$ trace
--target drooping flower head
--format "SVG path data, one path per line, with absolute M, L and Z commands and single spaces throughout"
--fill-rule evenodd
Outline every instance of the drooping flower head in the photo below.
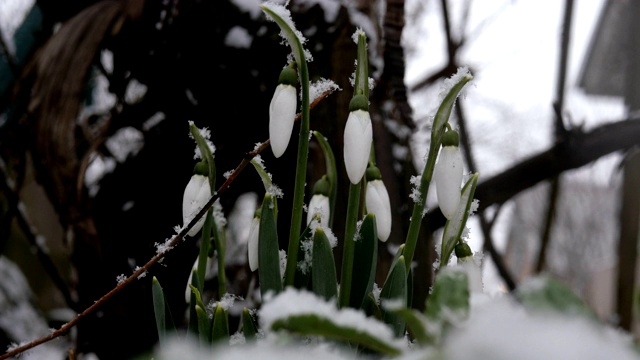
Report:
M 276 158 L 282 156 L 288 146 L 291 136 L 297 109 L 297 97 L 296 90 L 297 74 L 292 65 L 284 68 L 281 72 L 279 79 L 279 84 L 276 88 L 270 104 L 269 111 L 270 120 L 269 125 L 269 133 L 272 151 Z
M 463 160 L 458 146 L 459 138 L 457 131 L 449 130 L 442 135 L 442 147 L 436 164 L 434 170 L 434 177 L 439 207 L 446 218 L 451 219 L 457 211 L 461 196 L 461 186 L 463 175 Z
M 375 214 L 377 235 L 379 239 L 384 242 L 387 240 L 390 234 L 392 220 L 390 200 L 387 190 L 382 180 L 380 170 L 374 166 L 370 166 L 366 172 L 367 179 L 366 194 L 366 212 Z
M 363 94 L 358 94 L 353 97 L 349 106 L 349 114 L 345 128 L 344 135 L 344 160 L 347 174 L 352 184 L 358 184 L 361 180 L 366 170 L 370 154 L 372 141 L 373 140 L 371 119 L 368 110 L 368 100 Z
M 313 195 L 308 206 L 307 219 L 307 224 L 310 224 L 314 217 L 317 216 L 320 218 L 320 224 L 324 227 L 328 227 L 330 215 L 330 204 L 329 197 L 330 183 L 325 175 L 314 184 Z
M 204 206 L 211 196 L 211 189 L 208 177 L 208 167 L 206 161 L 203 160 L 197 163 L 194 168 L 194 172 L 184 191 L 182 208 L 184 225 L 188 224 Z M 199 232 L 203 225 L 206 217 L 204 216 L 189 230 L 188 235 L 193 237 Z

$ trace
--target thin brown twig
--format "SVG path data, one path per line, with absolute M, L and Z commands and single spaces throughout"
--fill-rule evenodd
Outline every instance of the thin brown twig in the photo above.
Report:
M 81 320 L 93 312 L 121 290 L 138 278 L 143 277 L 150 268 L 162 259 L 163 259 L 166 253 L 177 245 L 201 218 L 205 215 L 215 202 L 230 186 L 233 181 L 245 167 L 249 164 L 252 159 L 263 151 L 270 144 L 270 140 L 268 139 L 247 153 L 240 163 L 226 180 L 205 204 L 191 221 L 186 225 L 181 228 L 179 232 L 162 244 L 156 243 L 157 250 L 156 255 L 151 258 L 145 265 L 137 269 L 128 277 L 124 280 L 119 282 L 117 286 L 104 295 L 70 321 L 48 335 L 16 347 L 8 351 L 4 354 L 0 356 L 0 360 L 8 359 L 65 334 Z M 332 89 L 323 93 L 314 100 L 310 105 L 311 110 L 322 100 L 332 93 Z M 298 113 L 294 121 L 298 121 L 302 116 Z

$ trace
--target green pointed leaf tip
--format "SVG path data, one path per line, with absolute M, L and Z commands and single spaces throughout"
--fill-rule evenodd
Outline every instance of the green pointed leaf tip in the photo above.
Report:
M 280 266 L 279 247 L 277 230 L 275 216 L 275 199 L 271 194 L 267 193 L 264 198 L 262 206 L 259 229 L 258 255 L 260 287 L 262 295 L 265 296 L 267 292 L 272 291 L 279 293 L 282 289 L 282 281 L 280 273 Z
M 293 21 L 289 10 L 284 6 L 271 2 L 267 2 L 260 5 L 260 6 L 265 13 L 268 20 L 273 21 L 280 27 L 281 31 L 280 36 L 284 38 L 291 48 L 296 61 L 299 65 L 304 61 L 309 60 L 310 54 L 304 50 L 302 46 L 307 40 L 300 31 L 297 30 Z
M 242 312 L 242 330 L 246 340 L 251 340 L 255 339 L 258 332 L 251 311 L 245 307 Z
M 285 329 L 298 334 L 322 336 L 351 342 L 385 354 L 394 355 L 400 354 L 402 349 L 406 347 L 404 340 L 394 336 L 390 328 L 381 322 L 367 316 L 361 311 L 350 308 L 338 309 L 334 301 L 326 301 L 310 292 L 289 287 L 281 293 L 264 304 L 259 311 L 259 316 L 261 328 L 267 330 Z
M 161 286 L 159 282 L 155 276 L 154 276 L 152 280 L 152 294 L 154 311 L 157 329 L 159 337 L 162 341 L 166 334 L 166 322 L 165 301 L 164 294 Z
M 357 44 L 357 59 L 354 88 L 354 94 L 363 94 L 368 100 L 369 94 L 368 62 L 367 41 L 366 33 L 365 33 L 362 28 L 357 28 L 352 36 L 352 40 Z
M 452 110 L 457 98 L 464 88 L 473 78 L 468 68 L 469 67 L 460 67 L 454 75 L 444 81 L 440 95 L 441 100 L 441 104 L 436 113 L 432 129 L 432 142 L 437 143 L 440 139 L 444 126 L 448 121 Z
M 403 318 L 395 314 L 393 310 L 400 308 L 406 307 L 407 301 L 407 276 L 405 259 L 402 254 L 394 264 L 383 286 L 380 296 L 384 322 L 390 325 L 393 329 L 396 336 L 403 336 L 405 329 L 405 323 Z
M 337 278 L 334 258 L 332 251 L 332 247 L 328 238 L 324 231 L 321 227 L 316 227 L 313 241 L 312 262 L 312 288 L 314 293 L 328 300 L 337 298 Z

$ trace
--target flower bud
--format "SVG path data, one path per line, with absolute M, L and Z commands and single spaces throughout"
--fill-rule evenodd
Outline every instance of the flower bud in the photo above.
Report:
M 330 204 L 329 197 L 330 183 L 325 175 L 314 184 L 313 195 L 308 206 L 307 219 L 307 224 L 310 224 L 316 214 L 320 217 L 320 224 L 324 227 L 328 227 L 330 216 Z
M 182 208 L 183 216 L 183 224 L 185 225 L 189 223 L 202 208 L 204 206 L 211 196 L 211 190 L 208 177 L 202 174 L 194 173 L 191 178 L 185 189 L 183 197 L 183 204 Z M 188 233 L 188 235 L 193 237 L 199 232 L 203 225 L 206 217 L 202 216 L 199 220 L 191 229 Z M 198 166 L 196 166 L 196 171 L 197 173 Z
M 290 140 L 297 110 L 297 97 L 295 85 L 296 71 L 289 67 L 285 67 L 281 73 L 278 86 L 277 86 L 270 104 L 269 113 L 270 118 L 269 127 L 269 133 L 272 151 L 276 158 L 280 157 L 285 151 Z
M 461 154 L 457 144 L 457 133 L 454 131 L 448 131 L 443 136 L 443 145 L 439 155 L 438 161 L 435 166 L 434 173 L 434 177 L 439 207 L 446 218 L 451 219 L 456 213 L 461 197 L 461 186 L 463 174 L 463 162 Z
M 390 234 L 392 220 L 391 217 L 391 209 L 389 196 L 386 188 L 381 179 L 374 179 L 367 182 L 366 193 L 366 206 L 367 212 L 375 214 L 376 218 L 376 229 L 379 240 L 385 242 L 388 238 Z M 369 170 L 367 170 L 367 174 L 369 174 Z
M 350 107 L 350 111 L 345 128 L 344 137 L 344 158 L 346 170 L 351 183 L 356 184 L 360 182 L 366 170 L 370 154 L 372 141 L 372 127 L 370 115 L 368 111 L 368 104 L 364 95 L 357 95 L 351 100 Z
M 260 209 L 258 209 L 252 221 L 250 228 L 247 246 L 248 256 L 248 260 L 251 272 L 257 270 L 259 265 L 258 258 L 259 260 L 258 252 L 259 246 Z

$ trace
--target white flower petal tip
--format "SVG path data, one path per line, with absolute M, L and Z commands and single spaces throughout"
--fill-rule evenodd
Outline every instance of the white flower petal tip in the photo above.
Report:
M 192 176 L 184 191 L 182 211 L 183 213 L 183 224 L 186 225 L 190 222 L 206 203 L 211 196 L 211 191 L 208 178 L 207 176 L 197 174 Z M 203 216 L 191 229 L 187 234 L 192 237 L 196 235 L 201 229 L 205 220 L 205 216 Z
M 258 261 L 258 248 L 259 234 L 259 230 L 260 218 L 254 217 L 251 224 L 248 241 L 248 248 L 247 246 L 248 254 L 248 260 L 250 268 L 252 272 L 258 269 L 259 264 Z
M 296 89 L 293 85 L 279 84 L 276 88 L 270 104 L 269 113 L 270 118 L 269 127 L 269 132 L 271 148 L 275 157 L 278 158 L 283 154 L 288 146 L 291 136 L 295 120 L 297 105 L 297 98 Z
M 369 112 L 362 110 L 355 110 L 350 113 L 345 127 L 344 138 L 344 158 L 347 174 L 351 183 L 356 184 L 360 182 L 366 170 L 370 154 L 372 141 L 372 126 Z
M 461 186 L 463 175 L 463 160 L 459 148 L 455 146 L 444 146 L 440 153 L 438 161 L 435 166 L 434 173 L 434 177 L 438 202 L 440 208 L 443 214 L 447 219 L 451 219 L 456 213 L 461 197 Z
M 317 194 L 312 196 L 308 207 L 307 220 L 308 226 L 312 221 L 315 214 L 319 214 L 321 220 L 320 225 L 324 227 L 328 227 L 329 218 L 330 214 L 330 206 L 329 199 L 326 195 Z
M 376 217 L 376 225 L 377 235 L 380 241 L 386 242 L 390 234 L 391 228 L 391 210 L 390 199 L 386 188 L 382 180 L 375 180 L 367 182 L 366 195 L 366 205 L 368 213 L 374 213 Z

